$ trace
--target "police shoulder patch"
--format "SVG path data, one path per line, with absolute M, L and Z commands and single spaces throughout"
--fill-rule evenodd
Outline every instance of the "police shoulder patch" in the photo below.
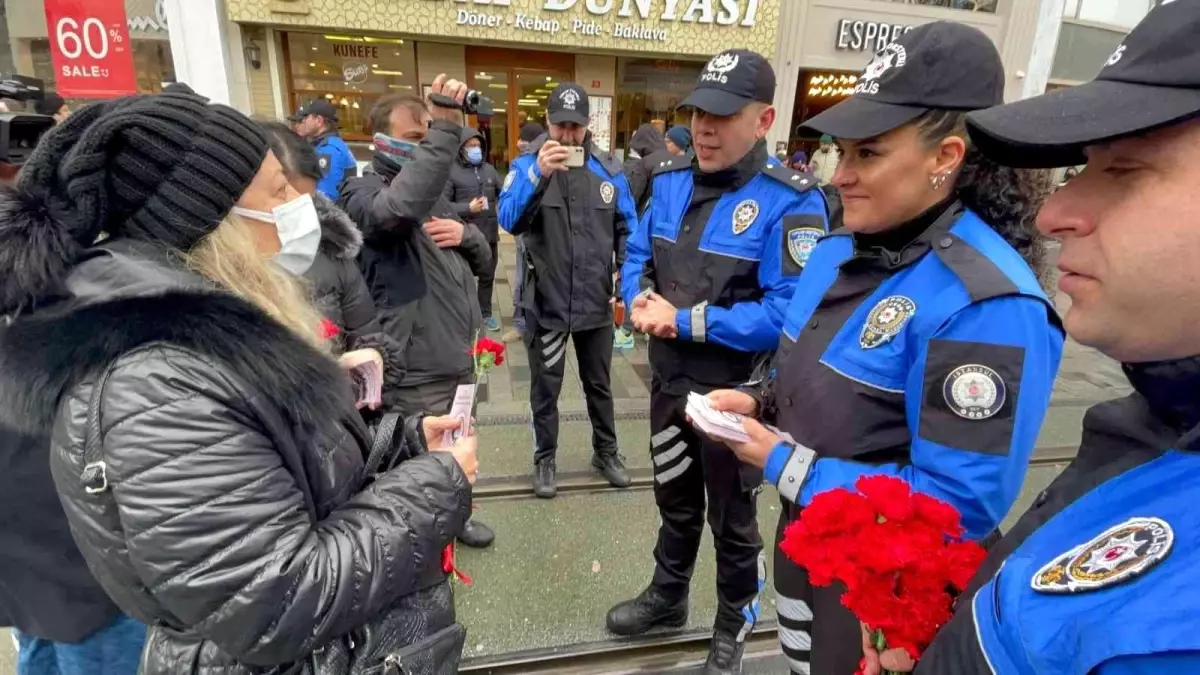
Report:
M 502 191 L 507 191 L 511 186 L 515 179 L 517 174 L 516 170 L 510 170 L 507 174 L 503 182 L 502 187 Z
M 615 188 L 612 182 L 605 181 L 600 184 L 600 195 L 605 205 L 612 203 L 615 195 Z
M 860 346 L 864 349 L 871 349 L 890 342 L 901 330 L 908 321 L 915 313 L 917 308 L 912 300 L 904 296 L 895 295 L 884 298 L 877 303 L 868 314 L 860 334 Z
M 795 171 L 780 164 L 767 163 L 762 170 L 763 174 L 790 187 L 798 192 L 805 192 L 817 186 L 819 182 L 810 174 Z
M 320 154 L 318 156 L 318 161 L 320 170 L 324 173 L 328 171 L 330 166 L 330 155 Z
M 1108 529 L 1090 540 L 1059 555 L 1038 570 L 1031 579 L 1031 586 L 1036 591 L 1044 593 L 1077 593 L 1090 591 L 1120 583 L 1149 571 L 1170 553 L 1174 540 L 1174 532 L 1170 525 L 1162 519 L 1153 517 L 1135 517 Z
M 758 217 L 760 210 L 759 204 L 754 199 L 746 199 L 737 204 L 733 212 L 732 222 L 734 235 L 739 235 L 748 230 Z
M 1006 398 L 1006 386 L 1000 375 L 994 370 L 986 366 L 977 364 L 970 364 L 957 367 L 949 373 L 943 384 L 943 396 L 951 411 L 964 419 L 983 420 L 994 416 L 1004 405 Z
M 797 266 L 804 267 L 820 239 L 825 234 L 822 229 L 814 227 L 800 227 L 787 232 L 787 247 L 789 256 Z

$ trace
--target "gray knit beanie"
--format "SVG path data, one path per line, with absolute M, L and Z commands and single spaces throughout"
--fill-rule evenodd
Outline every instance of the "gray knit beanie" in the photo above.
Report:
M 96 241 L 101 230 L 111 237 L 144 240 L 175 250 L 187 251 L 219 225 L 248 186 L 265 158 L 268 147 L 264 132 L 239 111 L 183 92 L 129 97 L 85 106 L 45 135 L 18 176 L 16 186 L 0 193 L 0 313 L 56 292 L 79 253 Z

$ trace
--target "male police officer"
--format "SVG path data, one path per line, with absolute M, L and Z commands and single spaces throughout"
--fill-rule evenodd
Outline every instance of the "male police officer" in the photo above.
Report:
M 512 164 L 499 201 L 499 223 L 508 233 L 525 236 L 526 256 L 517 264 L 526 266 L 522 302 L 526 321 L 525 342 L 529 355 L 532 380 L 531 399 L 536 444 L 534 490 L 538 497 L 551 498 L 556 494 L 555 465 L 558 437 L 558 399 L 564 375 L 567 340 L 573 339 L 593 433 L 593 465 L 613 486 L 627 487 L 631 481 L 619 457 L 610 384 L 613 334 L 614 255 L 618 266 L 624 259 L 626 238 L 637 217 L 620 163 L 593 145 L 588 127 L 588 93 L 576 83 L 561 83 L 551 93 L 547 102 L 548 138 L 530 154 L 519 156 Z
M 695 154 L 662 159 L 652 179 L 650 206 L 630 241 L 628 259 L 622 270 L 622 293 L 637 328 L 652 335 L 650 358 L 653 371 L 651 422 L 655 493 L 662 520 L 655 552 L 656 570 L 651 584 L 639 597 L 615 606 L 607 616 L 608 629 L 619 634 L 640 634 L 655 625 L 682 625 L 686 621 L 688 588 L 703 529 L 706 489 L 709 502 L 708 518 L 717 548 L 719 605 L 707 672 L 739 672 L 744 639 L 757 619 L 757 594 L 764 583 L 755 502 L 763 473 L 742 464 L 721 444 L 696 436 L 683 414 L 688 391 L 703 392 L 748 381 L 757 358 L 777 345 L 782 314 L 805 262 L 812 234 L 827 231 L 824 199 L 813 178 L 780 166 L 768 153 L 763 140 L 774 121 L 775 74 L 764 56 L 745 50 L 730 50 L 712 58 L 683 105 L 693 107 L 692 131 Z
M 1194 629 L 1200 610 L 1200 594 L 1194 577 L 1200 564 L 1200 511 L 1195 506 L 1200 488 L 1200 281 L 1200 196 L 1200 42 L 1200 0 L 1170 0 L 1158 4 L 1115 50 L 1093 82 L 969 115 L 968 128 L 977 147 L 998 163 L 1022 167 L 1060 167 L 1087 163 L 1086 170 L 1050 196 L 1038 216 L 1038 229 L 1061 242 L 1059 288 L 1073 300 L 1063 321 L 1071 337 L 1120 361 L 1136 393 L 1092 407 L 1084 417 L 1082 442 L 1075 460 L 994 547 L 959 602 L 955 614 L 917 664 L 916 672 L 931 675 L 987 673 L 1122 675 L 1200 673 L 1200 633 Z M 884 668 L 910 670 L 897 654 L 884 652 Z M 879 673 L 880 657 L 868 650 L 868 672 Z
M 320 98 L 303 107 L 287 119 L 293 122 L 298 133 L 312 142 L 317 152 L 322 177 L 317 186 L 317 190 L 334 201 L 338 199 L 341 185 L 343 181 L 357 174 L 357 163 L 349 149 L 337 131 L 337 110 L 326 99 Z

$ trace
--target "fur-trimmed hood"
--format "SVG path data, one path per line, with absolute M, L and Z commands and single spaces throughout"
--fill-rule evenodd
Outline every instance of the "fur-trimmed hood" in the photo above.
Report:
M 60 398 L 79 383 L 94 376 L 123 355 L 150 344 L 165 344 L 188 350 L 225 368 L 279 404 L 280 413 L 290 422 L 308 430 L 334 422 L 331 412 L 349 405 L 350 386 L 337 365 L 255 307 L 227 293 L 219 292 L 172 260 L 171 254 L 145 244 L 119 240 L 90 249 L 66 280 L 71 297 L 58 305 L 20 316 L 0 331 L 0 426 L 40 437 L 52 427 Z
M 327 197 L 320 193 L 314 193 L 312 197 L 319 217 L 322 233 L 320 251 L 334 258 L 343 259 L 353 259 L 358 255 L 363 243 L 362 233 L 350 217 Z

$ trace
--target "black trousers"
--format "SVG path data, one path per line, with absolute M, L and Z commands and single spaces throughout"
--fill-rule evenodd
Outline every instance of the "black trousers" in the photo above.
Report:
M 704 527 L 707 495 L 707 521 L 713 533 L 716 552 L 718 608 L 714 627 L 744 639 L 758 618 L 758 596 L 765 582 L 765 559 L 756 520 L 756 497 L 763 481 L 761 470 L 741 463 L 727 446 L 699 435 L 685 418 L 686 397 L 665 392 L 656 377 L 651 389 L 651 452 L 654 475 L 654 492 L 661 520 L 654 556 L 656 564 L 653 584 L 669 596 L 679 598 L 687 594 Z
M 564 378 L 568 338 L 574 342 L 578 370 L 593 431 L 593 451 L 598 455 L 617 453 L 618 448 L 611 383 L 613 325 L 608 325 L 600 328 L 569 333 L 549 330 L 530 324 L 523 336 L 528 353 L 531 376 L 530 402 L 532 411 L 535 440 L 534 463 L 546 459 L 553 459 L 557 453 L 559 425 L 558 401 Z
M 491 255 L 491 261 L 478 278 L 478 299 L 482 316 L 485 320 L 492 316 L 492 300 L 498 262 L 498 242 L 492 240 L 489 244 Z
M 840 603 L 840 596 L 846 589 L 839 583 L 824 587 L 815 587 L 810 584 L 806 570 L 792 563 L 776 545 L 774 555 L 774 568 L 779 636 L 783 652 L 794 675 L 844 675 L 855 672 L 862 657 L 860 624 L 854 615 Z M 784 502 L 776 532 L 776 542 L 781 540 L 785 526 L 797 517 L 796 506 Z

